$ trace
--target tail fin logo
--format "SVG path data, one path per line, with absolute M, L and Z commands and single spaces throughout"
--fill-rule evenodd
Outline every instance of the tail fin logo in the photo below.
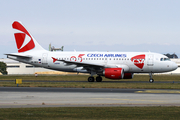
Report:
M 23 52 L 33 49 L 35 46 L 33 39 L 29 33 L 19 22 L 15 21 L 12 25 L 13 28 L 19 30 L 19 33 L 14 33 L 15 38 L 17 47 L 18 48 L 18 52 Z

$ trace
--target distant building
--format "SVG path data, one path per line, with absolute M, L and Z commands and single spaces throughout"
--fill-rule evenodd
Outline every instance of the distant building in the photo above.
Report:
M 177 59 L 179 57 L 175 54 L 176 53 L 172 54 L 166 53 L 168 54 L 163 54 L 166 56 L 171 59 L 173 58 Z
M 49 45 L 49 51 L 63 51 L 64 46 L 63 46 L 60 48 L 55 48 L 53 45 L 52 48 L 50 43 Z

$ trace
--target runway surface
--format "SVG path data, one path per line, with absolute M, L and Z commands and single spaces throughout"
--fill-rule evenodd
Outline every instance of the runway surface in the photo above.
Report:
M 18 108 L 25 107 L 83 107 L 88 106 L 92 107 L 97 106 L 95 107 L 114 106 L 167 106 L 180 106 L 180 90 L 165 90 L 137 89 L 108 89 L 100 88 L 102 89 L 94 88 L 45 88 L 37 87 L 33 88 L 29 87 L 0 87 L 0 108 L 15 108 L 20 107 Z

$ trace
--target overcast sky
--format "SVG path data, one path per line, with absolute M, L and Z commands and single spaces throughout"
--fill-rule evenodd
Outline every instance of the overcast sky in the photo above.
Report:
M 48 50 L 49 43 L 56 47 L 60 47 L 63 45 L 65 51 L 73 51 L 74 49 L 77 51 L 133 51 L 146 52 L 148 51 L 162 53 L 176 53 L 180 58 L 180 0 L 0 0 L 0 58 L 6 58 L 5 53 L 12 53 L 17 52 L 17 50 L 12 27 L 12 22 L 16 20 L 21 21 L 42 47 Z

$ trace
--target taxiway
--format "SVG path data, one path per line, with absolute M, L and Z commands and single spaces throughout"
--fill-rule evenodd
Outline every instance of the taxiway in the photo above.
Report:
M 92 107 L 97 106 L 95 107 L 112 106 L 180 106 L 180 90 L 162 90 L 140 89 L 115 89 L 93 88 L 57 88 L 35 87 L 0 87 L 0 108 L 17 108 L 26 107 L 81 107 L 88 106 Z

